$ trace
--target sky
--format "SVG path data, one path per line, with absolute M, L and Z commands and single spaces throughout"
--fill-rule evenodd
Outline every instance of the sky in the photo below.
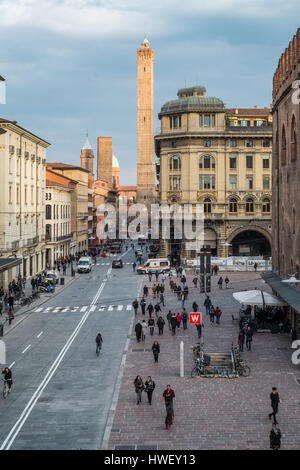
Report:
M 137 135 L 137 65 L 136 52 L 146 34 L 154 51 L 154 127 L 157 134 L 160 124 L 157 115 L 164 102 L 177 98 L 177 90 L 185 86 L 205 85 L 208 96 L 215 96 L 223 100 L 227 107 L 260 107 L 271 106 L 272 78 L 280 56 L 300 25 L 300 0 L 184 0 L 152 0 L 147 2 L 132 0 L 0 0 L 0 73 L 6 80 L 6 104 L 0 104 L 0 117 L 18 121 L 18 124 L 51 143 L 47 153 L 47 160 L 80 165 L 80 150 L 84 146 L 86 130 L 96 156 L 96 136 L 112 136 L 113 150 L 119 161 L 122 185 L 136 185 Z

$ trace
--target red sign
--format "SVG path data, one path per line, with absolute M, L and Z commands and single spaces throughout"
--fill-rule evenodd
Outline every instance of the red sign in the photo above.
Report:
M 194 312 L 189 314 L 190 316 L 190 323 L 193 324 L 201 324 L 202 322 L 202 313 L 200 312 Z

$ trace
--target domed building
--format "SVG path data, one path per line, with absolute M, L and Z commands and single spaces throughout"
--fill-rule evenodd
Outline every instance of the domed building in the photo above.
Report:
M 112 156 L 112 182 L 113 188 L 118 189 L 118 188 L 120 184 L 120 169 L 118 160 L 115 155 L 114 153 Z
M 207 96 L 204 85 L 178 89 L 177 99 L 166 102 L 162 107 L 158 116 L 161 122 L 161 133 L 155 136 L 155 145 L 158 162 L 157 166 L 160 183 L 160 204 L 194 204 L 201 204 L 204 211 L 204 247 L 211 251 L 213 255 L 221 257 L 232 255 L 270 255 L 271 235 L 271 182 L 272 128 L 268 119 L 258 119 L 262 115 L 271 114 L 269 109 L 248 108 L 244 109 L 234 108 L 235 118 L 232 117 L 232 110 L 227 110 L 223 101 L 216 97 Z M 185 240 L 174 240 L 174 231 L 171 225 L 171 240 L 161 240 L 161 256 L 171 255 L 174 261 L 181 257 L 189 259 L 196 258 L 200 247 Z M 195 211 L 193 217 L 195 223 Z

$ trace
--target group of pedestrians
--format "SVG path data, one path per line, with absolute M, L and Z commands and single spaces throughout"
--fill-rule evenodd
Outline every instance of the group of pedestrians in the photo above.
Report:
M 218 305 L 216 308 L 214 307 L 210 298 L 209 295 L 207 295 L 204 301 L 204 305 L 206 310 L 206 315 L 209 315 L 211 324 L 215 323 L 215 318 L 216 320 L 216 324 L 219 325 L 220 325 L 220 321 L 222 313 L 222 312 Z

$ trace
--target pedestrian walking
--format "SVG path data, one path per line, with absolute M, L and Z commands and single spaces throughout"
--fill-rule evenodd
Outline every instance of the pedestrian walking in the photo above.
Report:
M 152 287 L 153 299 L 156 299 L 156 286 L 155 283 Z
M 152 379 L 151 376 L 148 376 L 148 377 L 144 384 L 144 389 L 147 394 L 148 398 L 148 401 L 149 405 L 152 405 L 152 395 L 155 388 L 155 383 Z
M 142 311 L 142 315 L 145 315 L 146 302 L 144 297 L 143 296 L 140 302 L 141 309 Z
M 219 268 L 216 264 L 214 267 L 214 274 L 217 275 L 219 270 Z
M 138 305 L 138 302 L 136 298 L 132 303 L 132 305 L 134 309 L 135 315 L 137 315 L 138 307 L 139 303 Z
M 182 309 L 183 307 L 184 309 L 185 301 L 185 295 L 182 291 L 181 298 Z
M 172 422 L 173 424 L 173 419 L 172 410 L 171 406 L 167 406 L 166 409 L 165 427 L 165 430 L 170 430 L 171 428 Z
M 165 323 L 164 319 L 160 316 L 157 321 L 158 331 L 159 331 L 159 335 L 163 335 L 163 331 Z
M 155 362 L 158 362 L 158 358 L 160 351 L 160 346 L 157 340 L 155 340 L 152 346 L 152 349 Z
M 149 318 L 151 317 L 154 310 L 154 308 L 152 304 L 153 303 L 150 303 L 147 308 L 148 314 L 149 314 Z
M 216 320 L 216 324 L 220 324 L 220 320 L 222 312 L 220 308 L 217 305 L 215 312 Z
M 194 285 L 195 288 L 197 288 L 198 278 L 196 277 L 192 279 L 194 280 L 192 281 Z
M 150 283 L 152 279 L 152 275 L 149 271 L 148 276 L 149 281 Z
M 172 313 L 170 309 L 167 315 L 167 319 L 169 328 L 169 330 L 173 329 L 171 327 L 171 323 Z
M 226 285 L 226 290 L 228 288 L 229 280 L 229 279 L 226 275 L 225 281 L 224 281 Z
M 147 324 L 143 318 L 141 325 L 142 327 L 142 341 L 145 341 L 147 328 Z
M 197 324 L 196 325 L 198 337 L 200 340 L 202 333 L 202 327 L 201 323 Z
M 213 306 L 212 304 L 210 307 L 210 313 L 209 311 L 211 325 L 213 322 L 214 324 L 215 310 Z
M 141 401 L 142 392 L 144 389 L 144 385 L 142 380 L 140 376 L 138 375 L 134 381 L 135 390 L 137 395 L 137 405 L 142 402 Z
M 174 419 L 174 411 L 173 400 L 175 397 L 175 393 L 173 389 L 172 390 L 170 384 L 168 384 L 164 392 L 163 391 L 163 396 L 165 401 L 166 411 L 168 408 L 168 406 L 170 406 L 172 411 L 172 415 Z
M 171 317 L 171 322 L 172 336 L 174 336 L 176 334 L 177 320 L 175 313 L 173 313 Z
M 135 331 L 138 344 L 141 340 L 142 332 L 142 326 L 140 322 L 138 322 L 135 326 Z
M 146 297 L 148 296 L 148 287 L 145 285 L 143 289 L 143 296 Z
M 246 347 L 248 351 L 251 351 L 251 346 L 253 338 L 253 334 L 251 330 L 251 328 L 249 325 L 248 327 L 245 334 L 246 340 Z
M 154 320 L 151 316 L 148 321 L 148 325 L 150 330 L 150 334 L 152 337 L 154 332 L 155 322 Z
M 176 316 L 177 324 L 177 328 L 180 329 L 181 322 L 182 318 L 179 312 L 178 312 Z
M 270 394 L 271 405 L 273 412 L 268 415 L 270 420 L 273 415 L 273 424 L 277 425 L 278 423 L 276 419 L 276 415 L 278 412 L 278 406 L 281 401 L 279 396 L 278 391 L 276 387 L 272 387 L 272 391 Z
M 159 303 L 163 305 L 164 308 L 165 305 L 164 300 L 164 296 L 162 292 L 160 295 L 160 302 Z
M 137 271 L 136 270 L 136 263 L 134 262 L 132 266 L 133 266 L 133 272 Z
M 211 301 L 209 296 L 207 295 L 204 302 L 204 305 L 206 309 L 206 314 L 208 315 L 210 312 Z
M 197 312 L 198 308 L 198 305 L 195 300 L 192 305 L 193 312 Z
M 183 328 L 185 330 L 187 329 L 187 325 L 188 315 L 185 309 L 183 309 L 183 311 L 181 315 L 182 318 Z
M 222 276 L 221 276 L 218 281 L 219 289 L 222 289 L 223 280 Z
M 159 277 L 159 273 L 157 272 L 155 272 L 156 283 L 157 282 L 158 282 Z
M 274 423 L 270 432 L 270 448 L 273 450 L 279 450 L 281 446 L 281 432 L 279 428 L 278 428 Z
M 245 334 L 243 330 L 240 330 L 238 337 L 238 341 L 239 349 L 240 352 L 244 352 L 243 351 L 245 340 Z

